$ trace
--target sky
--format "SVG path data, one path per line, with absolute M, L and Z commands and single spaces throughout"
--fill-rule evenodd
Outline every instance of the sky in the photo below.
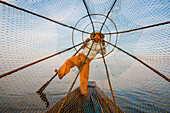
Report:
M 4 30 L 1 35 L 1 48 L 3 48 L 1 51 L 2 63 L 9 62 L 5 68 L 5 64 L 1 67 L 1 71 L 6 72 L 19 66 L 26 64 L 57 52 L 72 46 L 72 29 L 61 26 L 43 19 L 12 8 L 10 8 L 1 4 L 0 6 L 1 19 L 4 21 L 1 21 L 2 27 Z M 141 0 L 118 0 L 112 12 L 110 17 L 115 23 L 119 31 L 131 29 L 138 27 L 145 26 L 157 23 L 168 21 L 170 14 L 169 16 L 168 0 L 150 0 L 149 2 Z M 83 16 L 88 15 L 82 1 L 78 0 L 53 1 L 43 0 L 17 0 L 19 1 L 11 0 L 7 0 L 5 1 L 20 7 L 51 18 L 55 20 L 69 25 L 74 26 L 77 21 Z M 161 30 L 163 29 L 167 29 L 167 27 L 161 27 L 157 28 L 147 29 L 139 32 L 135 32 L 128 34 L 119 34 L 118 45 L 119 46 L 131 53 L 134 54 L 150 63 L 152 61 L 147 61 L 148 56 L 151 60 L 153 55 L 151 51 L 155 51 L 154 55 L 158 54 L 160 53 L 158 49 L 161 48 L 157 45 L 161 44 L 163 50 L 169 47 L 167 40 L 168 40 L 167 36 L 164 36 L 162 41 L 163 34 L 167 34 L 166 30 Z M 108 10 L 111 6 L 109 0 L 94 1 L 94 0 L 85 1 L 88 2 L 97 7 L 105 3 L 107 7 L 103 7 L 99 10 L 107 14 L 106 8 Z M 91 22 L 87 18 L 78 25 L 79 29 L 83 29 L 87 21 Z M 113 31 L 115 31 L 114 26 L 107 19 L 106 25 Z M 149 41 L 150 42 L 155 42 L 154 44 L 146 45 L 143 49 L 140 43 L 145 44 Z M 82 42 L 81 38 L 79 38 L 81 33 L 77 33 L 74 37 L 78 37 L 77 42 Z M 157 29 L 161 29 L 159 35 L 154 36 L 148 34 L 157 33 Z M 103 20 L 94 16 L 91 18 L 95 21 L 103 21 Z M 114 57 L 115 52 L 105 58 L 113 57 L 113 61 L 118 58 Z M 72 54 L 66 54 L 62 59 L 64 60 Z M 89 5 L 90 11 L 95 10 L 91 5 Z M 14 61 L 19 62 L 15 65 L 11 65 Z M 169 54 L 167 50 L 161 55 L 165 54 Z M 164 62 L 160 63 L 165 68 Z M 155 49 L 151 50 L 149 49 L 150 47 Z M 157 56 L 157 60 L 161 59 Z M 74 50 L 70 52 L 74 53 Z M 165 55 L 165 58 L 169 57 Z

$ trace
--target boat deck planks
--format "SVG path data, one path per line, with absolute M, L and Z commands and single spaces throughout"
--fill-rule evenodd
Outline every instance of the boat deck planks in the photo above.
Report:
M 96 85 L 95 81 L 90 81 L 89 80 L 87 89 L 88 91 L 88 96 L 86 97 L 80 94 L 80 89 L 79 87 L 72 91 L 69 95 L 61 111 L 61 113 L 83 113 L 88 112 L 93 113 L 100 112 L 104 111 L 104 113 L 115 113 L 115 110 L 114 105 L 111 99 Z M 60 100 L 52 107 L 48 110 L 47 109 L 46 113 L 56 113 L 59 109 L 60 108 L 65 97 Z M 119 107 L 118 108 L 119 113 L 124 113 Z M 98 106 L 100 105 L 101 107 Z M 98 98 L 98 102 L 97 100 Z

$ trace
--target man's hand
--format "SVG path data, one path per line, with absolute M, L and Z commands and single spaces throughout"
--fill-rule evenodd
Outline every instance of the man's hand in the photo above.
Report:
M 100 39 L 102 40 L 99 42 L 101 42 L 103 46 L 105 46 L 105 42 L 104 39 Z
M 55 68 L 54 72 L 58 73 L 58 70 L 56 69 Z
M 88 42 L 90 39 L 91 38 L 88 38 L 84 41 Z

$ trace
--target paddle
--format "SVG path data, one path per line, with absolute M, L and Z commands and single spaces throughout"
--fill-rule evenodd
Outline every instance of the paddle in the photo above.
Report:
M 53 77 L 42 86 L 36 93 L 39 93 L 39 95 L 42 91 L 43 93 L 43 91 L 49 84 L 55 77 L 56 75 L 57 77 L 57 72 Z M 75 56 L 87 43 L 88 41 L 89 43 L 90 39 L 88 37 L 85 42 L 77 51 L 73 56 Z

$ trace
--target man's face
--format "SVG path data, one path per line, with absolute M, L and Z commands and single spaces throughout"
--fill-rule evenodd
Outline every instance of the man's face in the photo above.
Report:
M 98 43 L 98 40 L 100 40 L 100 35 L 98 34 L 97 33 L 94 37 L 94 42 L 97 43 Z

